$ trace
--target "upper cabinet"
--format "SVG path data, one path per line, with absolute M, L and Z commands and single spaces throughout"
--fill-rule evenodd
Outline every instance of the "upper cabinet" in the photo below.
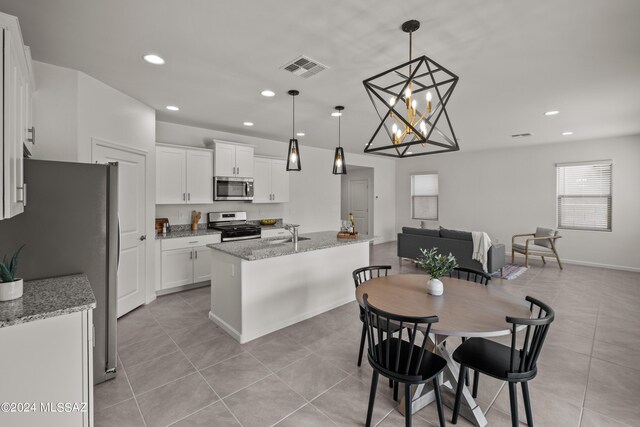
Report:
M 226 142 L 214 142 L 214 172 L 215 176 L 228 177 L 233 177 L 250 178 L 254 177 L 254 150 L 252 146 L 245 145 Z
M 213 151 L 205 149 L 189 148 L 158 144 L 156 148 L 156 204 L 206 204 L 213 203 Z
M 28 49 L 24 46 L 20 29 L 17 18 L 0 12 L 0 31 L 3 53 L 0 59 L 1 63 L 2 81 L 0 85 L 0 97 L 2 104 L 0 115 L 2 115 L 2 141 L 1 145 L 3 160 L 0 165 L 0 184 L 3 202 L 0 211 L 0 219 L 11 218 L 23 212 L 27 201 L 27 188 L 24 182 L 23 165 L 25 150 L 31 155 L 35 139 L 35 131 L 33 127 L 31 109 L 34 84 L 30 54 Z
M 263 157 L 255 157 L 254 164 L 254 170 L 255 174 L 254 181 L 254 196 L 253 203 L 283 203 L 289 201 L 289 175 L 286 169 L 286 161 L 281 159 L 275 159 Z

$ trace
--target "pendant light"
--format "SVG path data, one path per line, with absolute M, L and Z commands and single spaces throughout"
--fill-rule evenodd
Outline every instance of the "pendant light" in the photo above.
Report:
M 286 169 L 288 171 L 301 171 L 301 165 L 300 158 L 298 141 L 295 137 L 295 96 L 299 95 L 299 91 L 295 90 L 289 90 L 288 94 L 292 96 L 293 104 L 293 114 L 292 137 L 289 142 Z
M 458 151 L 459 147 L 446 107 L 452 93 L 459 79 L 456 75 L 426 56 L 412 57 L 412 34 L 420 28 L 420 21 L 411 20 L 401 24 L 402 31 L 409 34 L 409 61 L 392 68 L 363 81 L 364 86 L 380 120 L 375 132 L 365 147 L 364 152 L 400 158 L 454 151 Z
M 334 160 L 333 165 L 333 169 L 332 173 L 335 175 L 347 174 L 346 165 L 343 148 L 341 146 L 341 120 L 342 112 L 345 108 L 342 106 L 336 106 L 335 109 L 338 113 L 333 113 L 338 116 L 339 131 L 338 134 L 338 145 L 335 150 Z

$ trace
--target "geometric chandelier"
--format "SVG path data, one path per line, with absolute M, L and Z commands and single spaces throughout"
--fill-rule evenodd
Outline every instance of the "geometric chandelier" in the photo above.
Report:
M 414 19 L 402 24 L 402 30 L 409 35 L 409 61 L 362 81 L 380 120 L 375 132 L 365 147 L 364 152 L 374 154 L 402 158 L 460 150 L 446 107 L 459 78 L 447 69 L 426 56 L 412 59 L 412 33 L 420 28 L 420 23 Z

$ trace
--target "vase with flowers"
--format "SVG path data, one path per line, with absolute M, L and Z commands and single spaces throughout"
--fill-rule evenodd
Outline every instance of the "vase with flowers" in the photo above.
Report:
M 458 263 L 455 257 L 450 253 L 446 256 L 437 252 L 437 248 L 434 248 L 427 250 L 420 248 L 421 255 L 415 264 L 420 268 L 425 269 L 430 276 L 430 279 L 427 285 L 427 292 L 432 295 L 438 296 L 443 294 L 444 288 L 441 278 L 449 274 L 454 269 L 458 267 Z

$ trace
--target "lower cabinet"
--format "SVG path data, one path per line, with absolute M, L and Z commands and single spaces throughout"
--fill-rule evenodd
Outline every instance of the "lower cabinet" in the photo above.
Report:
M 284 228 L 280 228 L 268 229 L 263 228 L 261 232 L 261 238 L 280 237 L 285 237 L 290 235 L 290 233 L 286 230 Z
M 216 243 L 220 243 L 220 235 L 203 236 L 168 239 L 161 241 L 161 272 L 160 289 L 164 290 L 201 282 L 207 281 L 211 279 L 211 268 L 210 249 L 205 245 Z

